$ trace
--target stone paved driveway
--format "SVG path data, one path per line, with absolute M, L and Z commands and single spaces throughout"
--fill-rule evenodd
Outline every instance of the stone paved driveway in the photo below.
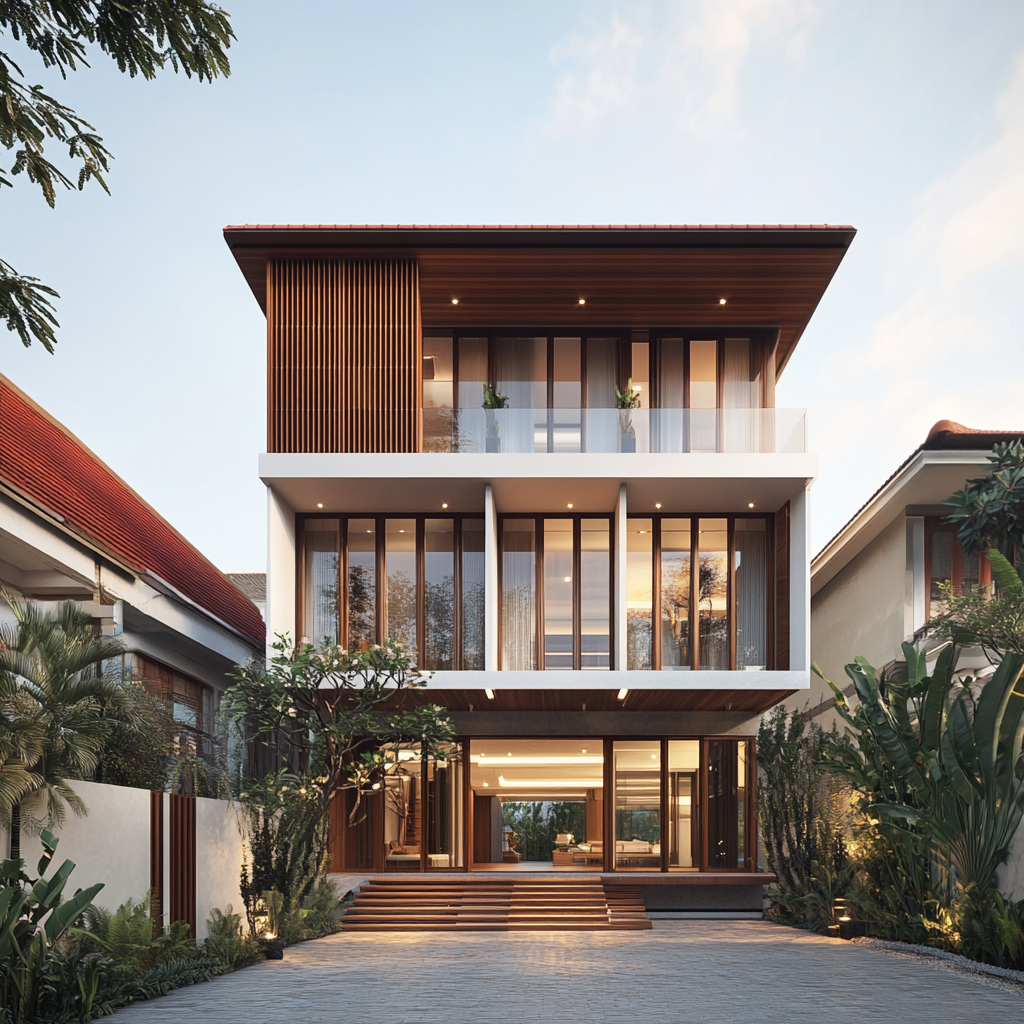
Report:
M 117 1024 L 314 1024 L 329 1022 L 352 1024 L 605 1024 L 725 1024 L 774 1021 L 825 1024 L 987 1022 L 1020 1019 L 1024 1013 L 1024 996 L 918 961 L 898 959 L 870 949 L 762 922 L 662 921 L 649 932 L 600 933 L 344 934 L 287 948 L 284 963 L 266 963 L 117 1012 Z

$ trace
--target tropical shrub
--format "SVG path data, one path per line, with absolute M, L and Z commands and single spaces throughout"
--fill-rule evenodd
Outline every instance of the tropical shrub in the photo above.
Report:
M 129 972 L 137 974 L 169 961 L 195 959 L 196 945 L 189 935 L 189 925 L 183 921 L 173 922 L 164 933 L 154 926 L 151 899 L 148 895 L 138 903 L 130 899 L 112 913 L 100 907 L 90 905 L 83 914 L 83 928 L 73 930 L 71 934 L 81 941 L 86 952 L 104 953 Z
M 223 912 L 218 908 L 213 908 L 207 924 L 208 936 L 203 942 L 201 948 L 203 956 L 217 960 L 233 971 L 265 959 L 264 949 L 253 934 L 243 934 L 240 915 L 233 912 L 232 904 L 228 904 Z
M 821 773 L 820 760 L 840 742 L 835 730 L 827 732 L 800 712 L 789 712 L 780 706 L 762 720 L 757 739 L 758 765 L 763 777 L 758 789 L 758 815 L 765 858 L 770 871 L 779 879 L 769 892 L 772 917 L 821 932 L 834 922 L 836 899 L 847 896 L 855 870 L 846 845 L 850 824 L 848 787 Z

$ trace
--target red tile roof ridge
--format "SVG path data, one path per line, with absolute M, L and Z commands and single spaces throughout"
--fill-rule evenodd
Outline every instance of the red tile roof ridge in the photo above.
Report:
M 812 231 L 825 230 L 854 230 L 853 225 L 816 224 L 597 224 L 372 224 L 243 224 L 224 226 L 223 231 L 266 230 L 353 230 L 373 231 L 377 230 L 428 231 L 455 230 L 464 231 L 487 230 L 508 231 L 531 230 L 599 231 L 632 231 L 749 230 L 753 231 L 772 230 Z
M 66 427 L 5 376 L 0 373 L 0 402 L 6 397 L 23 406 L 0 417 L 0 482 L 49 515 L 53 516 L 100 551 L 142 575 L 147 573 L 169 583 L 189 600 L 249 640 L 262 645 L 266 631 L 258 611 L 213 563 Z M 45 440 L 37 436 L 44 424 L 55 433 Z M 161 539 L 166 546 L 162 551 L 154 547 Z M 66 439 L 67 447 L 59 445 L 58 435 Z

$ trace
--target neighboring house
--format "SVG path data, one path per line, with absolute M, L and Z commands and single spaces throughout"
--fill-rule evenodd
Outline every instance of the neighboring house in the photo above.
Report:
M 245 595 L 257 608 L 264 619 L 266 612 L 266 573 L 226 573 L 227 577 L 231 583 Z
M 395 637 L 433 677 L 420 699 L 445 705 L 458 731 L 457 749 L 442 761 L 421 761 L 415 742 L 391 753 L 402 766 L 354 827 L 339 805 L 332 833 L 333 870 L 356 872 L 517 869 L 599 870 L 645 887 L 649 906 L 760 909 L 754 800 L 756 731 L 760 713 L 810 685 L 808 495 L 818 460 L 806 452 L 803 411 L 775 409 L 775 385 L 856 232 L 849 227 L 245 227 L 225 229 L 227 242 L 268 320 L 268 442 L 259 467 L 269 495 L 268 633 L 360 648 Z M 560 816 L 559 836 L 528 863 L 510 831 L 523 808 Z M 616 392 L 631 388 L 639 407 L 616 409 Z
M 233 666 L 264 653 L 265 631 L 260 612 L 224 575 L 77 438 L 4 377 L 0 376 L 0 584 L 13 598 L 45 603 L 71 599 L 87 609 L 103 633 L 120 636 L 125 646 L 123 672 L 173 703 L 175 718 L 198 736 L 200 748 L 205 746 L 219 695 L 231 681 L 225 675 Z M 11 610 L 0 602 L 0 619 L 13 622 Z
M 944 419 L 934 425 L 923 443 L 813 559 L 811 570 L 811 654 L 826 676 L 851 695 L 854 691 L 843 667 L 861 655 L 877 668 L 902 658 L 901 643 L 920 639 L 922 627 L 940 611 L 941 584 L 952 583 L 954 587 L 990 583 L 989 562 L 983 557 L 965 554 L 957 538 L 955 527 L 943 521 L 951 510 L 941 504 L 970 479 L 984 474 L 988 465 L 986 458 L 995 443 L 1020 440 L 1024 431 L 973 430 Z M 836 720 L 833 692 L 815 675 L 809 694 L 794 695 L 787 704 L 805 708 L 826 727 Z M 965 651 L 959 664 L 963 669 L 987 670 L 989 664 L 980 650 Z

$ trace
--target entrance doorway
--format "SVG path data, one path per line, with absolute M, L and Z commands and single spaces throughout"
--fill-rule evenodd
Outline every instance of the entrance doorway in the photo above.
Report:
M 601 871 L 604 860 L 604 769 L 603 740 L 595 738 L 567 739 L 502 739 L 474 741 L 470 757 L 470 771 L 473 800 L 473 857 L 475 869 L 520 870 Z

